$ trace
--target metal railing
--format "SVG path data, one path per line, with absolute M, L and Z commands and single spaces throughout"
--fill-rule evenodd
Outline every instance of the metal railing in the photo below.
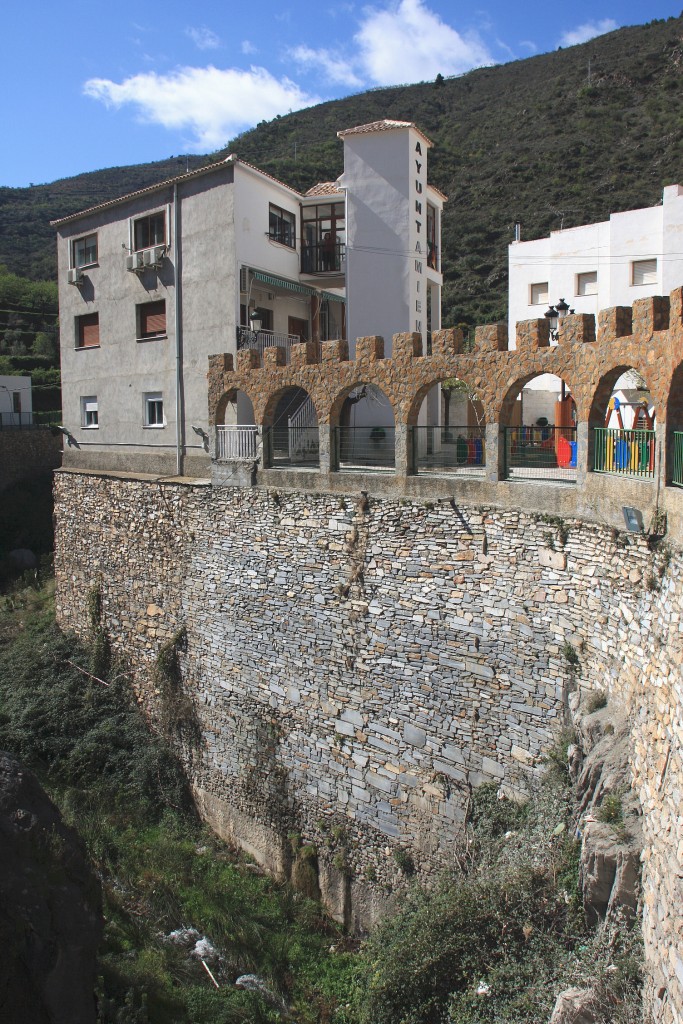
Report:
M 335 448 L 336 463 L 340 470 L 366 469 L 389 470 L 395 468 L 395 428 L 386 426 L 345 427 L 340 426 L 333 429 L 333 440 Z
M 270 347 L 279 346 L 285 349 L 287 365 L 291 360 L 291 349 L 293 345 L 299 344 L 301 340 L 299 336 L 264 330 L 256 332 L 245 326 L 237 326 L 236 333 L 237 350 L 252 349 L 258 351 L 263 359 L 264 350 Z
M 416 426 L 409 429 L 415 473 L 426 472 L 471 473 L 479 476 L 484 472 L 485 462 L 485 426 Z
M 264 443 L 267 453 L 267 463 L 274 468 L 285 467 L 319 467 L 319 437 L 317 425 L 304 428 L 283 426 L 270 428 L 264 438 Z
M 654 477 L 656 457 L 656 431 L 640 429 L 632 430 L 604 428 L 594 428 L 594 472 L 624 475 L 650 480 Z
M 38 411 L 18 413 L 12 412 L 0 412 L 0 430 L 24 430 L 43 429 L 62 422 L 62 413 L 60 409 L 53 411 Z
M 334 272 L 340 272 L 344 269 L 345 259 L 345 244 L 340 242 L 325 243 L 321 242 L 316 244 L 304 244 L 301 254 L 301 274 L 318 274 Z
M 683 432 L 673 432 L 673 470 L 671 482 L 673 485 L 683 487 Z
M 257 427 L 253 425 L 238 426 L 234 425 L 216 425 L 216 461 L 225 461 L 255 460 L 257 456 Z
M 504 438 L 504 475 L 510 479 L 552 479 L 570 482 L 576 482 L 577 466 L 576 427 L 555 427 L 550 426 L 534 426 L 510 427 L 503 428 Z

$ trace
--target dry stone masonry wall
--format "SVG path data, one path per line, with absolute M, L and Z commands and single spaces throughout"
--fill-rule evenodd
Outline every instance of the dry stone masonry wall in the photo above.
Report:
M 186 761 L 202 811 L 215 826 L 281 875 L 293 872 L 301 842 L 316 845 L 320 893 L 337 916 L 356 927 L 371 924 L 410 861 L 425 873 L 449 862 L 452 838 L 462 819 L 471 787 L 490 780 L 516 793 L 540 770 L 545 750 L 565 720 L 570 694 L 578 688 L 602 687 L 628 710 L 632 725 L 634 781 L 644 812 L 644 926 L 657 1020 L 671 1024 L 683 1015 L 681 788 L 683 605 L 680 555 L 642 537 L 579 521 L 481 505 L 230 487 L 215 488 L 63 471 L 56 476 L 58 613 L 62 625 L 86 637 L 89 631 L 88 600 L 94 586 L 102 595 L 103 621 L 114 647 L 130 661 L 141 697 L 158 713 L 153 669 L 160 648 L 185 627 L 188 641 L 181 655 L 184 687 L 192 699 L 202 741 L 184 743 Z

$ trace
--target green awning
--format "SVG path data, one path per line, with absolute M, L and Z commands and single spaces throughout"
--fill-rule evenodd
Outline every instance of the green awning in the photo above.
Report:
M 316 290 L 308 286 L 279 277 L 279 276 L 267 274 L 257 271 L 252 271 L 253 278 L 270 286 L 283 289 L 311 296 L 316 295 Z
M 319 296 L 324 300 L 345 303 L 345 297 L 326 291 L 319 291 L 315 288 L 274 275 L 252 270 L 251 272 L 254 279 L 259 281 L 269 286 L 286 290 L 310 296 Z

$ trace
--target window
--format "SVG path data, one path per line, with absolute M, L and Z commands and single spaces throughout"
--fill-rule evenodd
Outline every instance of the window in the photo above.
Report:
M 166 245 L 166 214 L 162 211 L 136 219 L 133 223 L 133 251 L 140 251 L 158 245 Z
M 79 316 L 75 318 L 76 330 L 76 348 L 98 347 L 100 345 L 99 324 L 99 313 L 93 313 Z
M 549 288 L 547 282 L 541 283 L 534 283 L 530 285 L 530 304 L 535 305 L 548 303 Z
M 143 422 L 145 427 L 165 427 L 163 400 L 163 395 L 159 392 L 147 393 L 144 395 Z
M 632 286 L 653 285 L 657 285 L 657 258 L 651 259 L 640 260 L 632 262 Z
M 269 206 L 269 237 L 273 240 L 293 248 L 295 247 L 295 227 L 296 219 L 294 214 L 280 208 L 271 203 Z
M 91 234 L 72 241 L 71 262 L 71 267 L 77 269 L 96 264 L 98 259 L 97 234 Z
M 17 414 L 21 414 L 21 393 L 15 390 L 12 394 L 12 401 L 13 413 Z
M 345 251 L 345 207 L 343 202 L 307 205 L 302 208 L 302 244 L 301 265 L 302 273 L 321 273 L 329 271 L 340 271 Z
M 597 294 L 598 289 L 597 284 L 597 271 L 578 273 L 576 284 L 576 296 L 584 296 Z
M 166 316 L 165 299 L 142 304 L 137 306 L 137 338 L 141 340 L 166 336 Z
M 97 396 L 89 396 L 85 397 L 81 397 L 81 426 L 85 429 L 91 429 L 98 428 L 99 424 L 98 417 L 98 401 Z

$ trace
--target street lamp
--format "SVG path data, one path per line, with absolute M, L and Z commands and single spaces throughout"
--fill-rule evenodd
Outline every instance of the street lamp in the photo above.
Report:
M 543 316 L 548 320 L 550 338 L 554 341 L 558 341 L 558 334 L 563 320 L 567 313 L 573 314 L 574 312 L 565 301 L 564 298 L 561 298 L 554 306 L 550 306 Z

